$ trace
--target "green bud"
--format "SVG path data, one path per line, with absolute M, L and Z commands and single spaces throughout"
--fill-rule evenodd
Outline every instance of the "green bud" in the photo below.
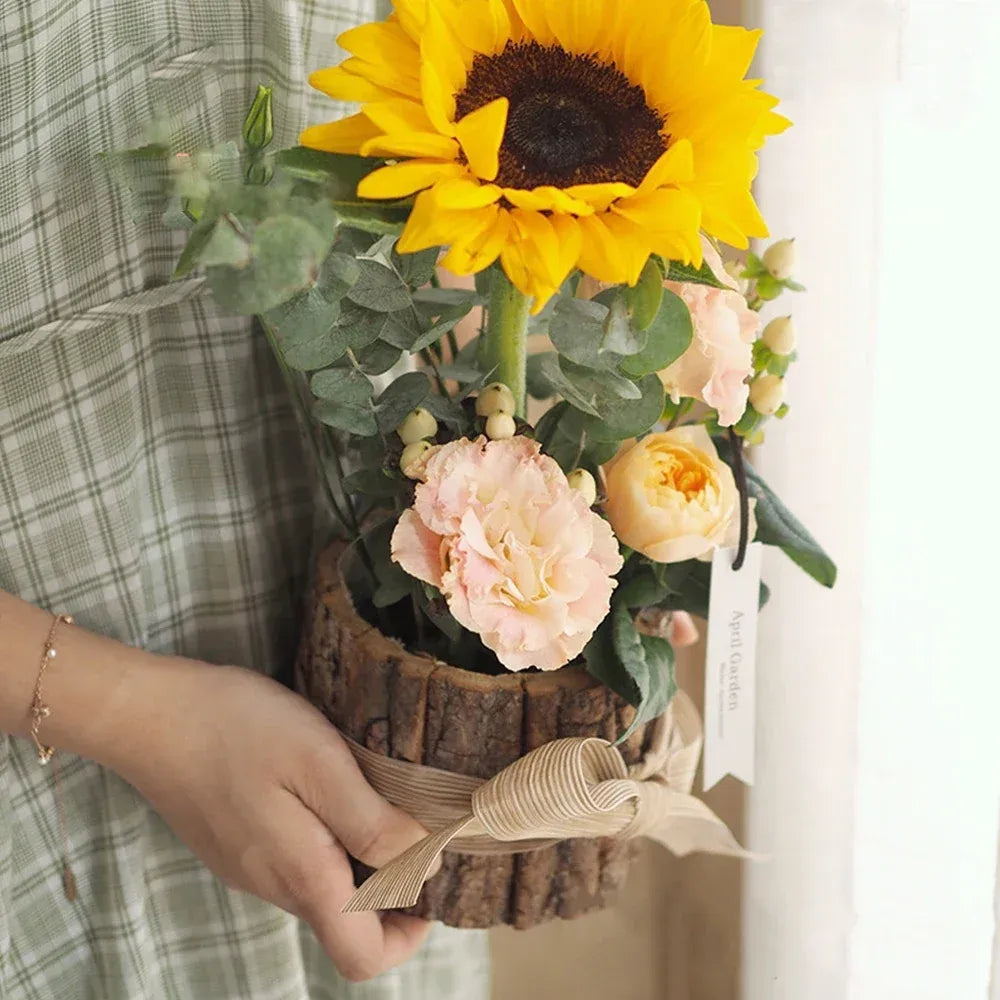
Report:
M 257 93 L 243 124 L 243 137 L 248 149 L 255 152 L 262 150 L 272 142 L 273 136 L 272 88 L 258 84 Z

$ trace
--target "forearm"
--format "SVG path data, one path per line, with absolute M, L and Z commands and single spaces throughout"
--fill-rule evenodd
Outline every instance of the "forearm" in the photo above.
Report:
M 151 667 L 157 658 L 74 625 L 60 624 L 56 630 L 54 646 L 57 655 L 49 661 L 44 674 L 43 697 L 51 711 L 41 724 L 40 737 L 44 743 L 107 763 L 115 758 L 119 745 L 128 740 L 127 726 L 129 721 L 128 682 L 136 671 Z M 22 737 L 30 736 L 31 720 L 30 709 L 45 644 L 54 616 L 0 590 L 0 732 Z

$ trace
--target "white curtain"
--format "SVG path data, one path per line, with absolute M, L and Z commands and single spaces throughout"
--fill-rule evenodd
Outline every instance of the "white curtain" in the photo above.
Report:
M 988 997 L 995 930 L 1000 780 L 1000 362 L 1000 4 L 993 0 L 755 0 L 746 22 L 766 28 L 758 69 L 796 127 L 769 145 L 758 188 L 774 236 L 797 235 L 808 294 L 783 302 L 798 319 L 801 359 L 789 376 L 791 416 L 771 430 L 760 460 L 766 476 L 840 562 L 841 578 L 832 594 L 810 584 L 779 555 L 766 568 L 776 598 L 761 618 L 757 782 L 749 798 L 749 846 L 771 857 L 746 869 L 742 992 L 746 1000 L 973 1000 Z

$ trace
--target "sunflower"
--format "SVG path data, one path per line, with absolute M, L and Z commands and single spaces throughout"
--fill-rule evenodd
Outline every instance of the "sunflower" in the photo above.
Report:
M 392 162 L 363 178 L 357 193 L 368 200 L 417 196 L 398 248 L 405 253 L 446 245 L 445 267 L 461 276 L 477 273 L 499 260 L 511 281 L 540 309 L 576 267 L 604 283 L 635 285 L 651 253 L 701 266 L 700 230 L 739 248 L 768 232 L 750 191 L 762 142 L 790 124 L 772 110 L 778 101 L 745 79 L 760 33 L 712 24 L 705 0 L 394 0 L 394 12 L 386 21 L 358 26 L 338 38 L 351 57 L 340 65 L 312 73 L 310 84 L 332 97 L 362 103 L 360 114 L 304 130 L 300 142 L 314 149 L 382 158 Z

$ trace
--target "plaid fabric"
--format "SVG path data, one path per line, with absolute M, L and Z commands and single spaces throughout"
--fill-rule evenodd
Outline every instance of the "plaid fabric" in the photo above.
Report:
M 214 0 L 5 0 L 0 7 L 0 501 L 0 586 L 44 607 L 74 613 L 83 625 L 148 648 L 276 672 L 290 661 L 311 540 L 311 496 L 292 412 L 265 346 L 247 322 L 219 316 L 198 280 L 167 284 L 180 244 L 157 219 L 144 219 L 105 178 L 94 154 L 140 144 L 152 120 L 172 135 L 203 147 L 235 136 L 257 81 L 275 83 L 281 144 L 290 142 L 301 125 L 329 114 L 320 102 L 310 113 L 306 68 L 335 62 L 332 38 L 347 25 L 373 16 L 367 0 Z M 485 997 L 487 976 L 483 935 L 439 930 L 421 957 L 374 984 L 348 988 L 298 921 L 249 896 L 231 893 L 204 869 L 128 785 L 88 761 L 62 758 L 70 857 L 79 883 L 79 900 L 67 903 L 60 886 L 58 822 L 48 772 L 36 767 L 29 744 L 0 735 L 0 1000 L 411 1000 Z

